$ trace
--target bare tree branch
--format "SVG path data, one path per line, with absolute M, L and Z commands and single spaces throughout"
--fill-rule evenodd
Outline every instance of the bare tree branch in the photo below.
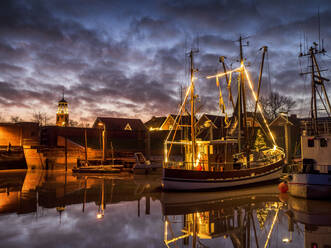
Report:
M 293 108 L 295 106 L 296 102 L 290 97 L 283 96 L 276 92 L 271 92 L 268 98 L 261 97 L 260 100 L 264 113 L 268 120 L 272 120 L 277 117 L 277 115 L 281 112 L 290 112 Z

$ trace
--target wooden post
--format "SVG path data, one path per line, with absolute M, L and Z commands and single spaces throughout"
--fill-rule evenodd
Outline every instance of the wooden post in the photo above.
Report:
M 84 131 L 85 135 L 85 162 L 86 164 L 88 160 L 87 153 L 87 129 L 86 127 Z
M 210 141 L 214 140 L 213 139 L 213 130 L 212 123 L 210 123 L 209 131 L 210 137 Z
M 111 149 L 112 161 L 112 165 L 114 165 L 114 150 L 112 142 L 109 144 L 111 145 Z
M 138 217 L 140 217 L 140 199 L 138 199 Z
M 150 160 L 151 153 L 150 140 L 150 132 L 151 131 L 147 130 L 147 138 L 145 139 L 146 141 L 146 154 L 147 160 Z
M 145 215 L 150 215 L 150 197 L 149 193 L 145 196 L 146 204 L 145 211 Z
M 65 136 L 65 171 L 67 171 L 67 136 Z
M 105 126 L 103 127 L 102 136 L 103 149 L 102 160 L 104 164 L 105 158 Z
M 292 154 L 291 149 L 291 141 L 290 126 L 287 122 L 284 126 L 285 132 L 285 140 L 286 156 L 286 161 L 288 165 L 291 161 Z

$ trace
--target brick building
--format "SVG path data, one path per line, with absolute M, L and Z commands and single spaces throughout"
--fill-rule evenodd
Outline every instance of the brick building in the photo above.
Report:
M 0 123 L 0 146 L 8 146 L 9 142 L 12 146 L 35 145 L 39 145 L 39 127 L 38 123 L 30 122 L 21 122 L 17 123 Z

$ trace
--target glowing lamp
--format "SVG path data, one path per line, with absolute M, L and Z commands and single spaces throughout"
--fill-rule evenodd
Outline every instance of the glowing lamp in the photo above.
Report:
M 103 214 L 99 213 L 97 215 L 97 219 L 101 219 L 105 216 Z

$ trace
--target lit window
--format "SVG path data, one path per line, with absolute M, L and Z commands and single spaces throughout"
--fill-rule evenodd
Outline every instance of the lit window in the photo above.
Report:
M 127 123 L 124 129 L 125 130 L 132 131 L 132 129 L 130 125 L 128 124 L 130 123 Z

